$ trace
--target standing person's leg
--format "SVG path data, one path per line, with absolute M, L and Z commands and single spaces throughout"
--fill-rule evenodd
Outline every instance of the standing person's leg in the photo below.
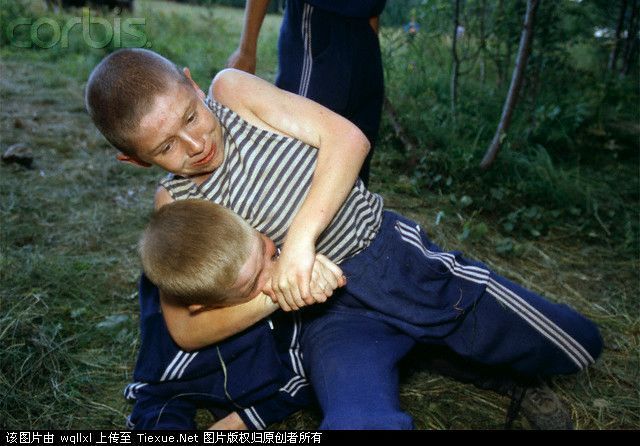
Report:
M 275 81 L 278 87 L 311 99 L 344 116 L 349 98 L 349 89 L 351 77 L 352 62 L 349 58 L 352 43 L 344 38 L 348 28 L 347 22 L 339 16 L 319 9 L 301 0 L 288 0 L 278 40 L 278 74 Z
M 360 128 L 370 141 L 372 147 L 359 175 L 367 185 L 368 181 L 370 160 L 378 133 L 383 96 L 383 78 L 379 44 L 377 37 L 366 20 L 347 18 L 315 7 L 300 0 L 288 0 L 281 28 L 278 46 L 279 67 L 276 83 L 278 87 L 306 97 L 323 105 L 348 119 Z
M 413 340 L 382 321 L 376 319 L 375 315 L 364 312 L 345 312 L 331 310 L 307 322 L 302 341 L 305 366 L 323 412 L 322 429 L 411 429 L 413 425 L 411 417 L 400 409 L 397 363 L 414 344 Z
M 361 129 L 371 143 L 371 148 L 360 172 L 360 177 L 368 187 L 370 172 L 370 165 L 376 144 L 380 125 L 384 94 L 384 80 L 381 54 L 378 36 L 371 27 L 367 20 L 354 21 L 348 29 L 352 43 L 350 49 L 351 53 L 349 58 L 352 62 L 352 69 L 351 82 L 349 90 L 349 100 L 344 115 Z
M 301 33 L 302 24 L 303 4 L 300 0 L 287 0 L 278 40 L 278 72 L 276 76 L 275 84 L 280 88 L 294 93 L 298 93 L 302 73 L 304 53 L 304 44 Z

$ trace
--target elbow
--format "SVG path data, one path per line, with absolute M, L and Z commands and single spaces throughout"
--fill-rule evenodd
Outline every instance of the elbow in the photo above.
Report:
M 178 336 L 172 334 L 171 336 L 173 340 L 178 346 L 182 350 L 186 352 L 192 352 L 201 348 L 205 345 L 198 345 L 198 343 L 191 339 L 187 339 L 187 337 L 176 335 Z
M 200 349 L 204 347 L 205 346 L 199 346 L 187 344 L 182 344 L 184 345 L 179 345 L 180 349 L 187 353 L 190 353 Z
M 198 337 L 193 330 L 189 329 L 189 325 L 183 325 L 167 324 L 167 326 L 170 336 L 175 344 L 182 350 L 186 352 L 192 352 L 208 346 L 216 340 L 209 339 L 208 342 Z
M 336 136 L 336 142 L 340 142 L 343 146 L 349 148 L 349 153 L 358 157 L 359 159 L 361 157 L 363 161 L 369 153 L 371 149 L 371 143 L 363 132 L 354 124 L 346 119 L 341 117 L 341 121 L 342 125 L 339 127 L 335 127 L 331 133 L 331 134 Z
M 189 353 L 200 348 L 192 339 L 189 339 L 185 336 L 181 336 L 177 334 L 171 333 L 171 338 L 180 348 L 180 350 L 184 350 L 185 352 Z
M 367 137 L 361 132 L 363 148 L 363 150 L 365 157 L 368 155 L 371 150 L 371 143 Z
M 207 333 L 199 336 L 194 330 L 178 330 L 173 332 L 170 330 L 169 332 L 172 339 L 177 346 L 182 350 L 186 352 L 193 352 L 220 342 L 230 336 L 228 333 L 226 337 L 224 333 Z
M 368 155 L 371 149 L 371 143 L 363 132 L 358 128 L 354 126 L 355 128 L 353 132 L 353 146 L 358 148 L 360 153 L 362 154 L 363 160 Z

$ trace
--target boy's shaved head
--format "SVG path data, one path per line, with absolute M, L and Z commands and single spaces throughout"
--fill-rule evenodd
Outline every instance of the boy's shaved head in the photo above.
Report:
M 132 142 L 129 137 L 137 128 L 141 118 L 150 110 L 157 95 L 164 93 L 172 81 L 190 86 L 189 80 L 175 64 L 156 53 L 145 49 L 130 49 L 119 50 L 105 57 L 94 69 L 90 75 L 86 88 L 85 103 L 88 113 L 98 129 L 117 149 L 128 155 L 135 155 L 132 148 Z

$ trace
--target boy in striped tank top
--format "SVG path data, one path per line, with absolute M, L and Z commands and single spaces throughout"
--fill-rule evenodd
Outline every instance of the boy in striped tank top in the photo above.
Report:
M 321 428 L 410 428 L 413 420 L 399 408 L 397 363 L 416 342 L 445 346 L 471 361 L 499 368 L 524 379 L 577 372 L 595 361 L 603 347 L 596 325 L 565 305 L 556 305 L 490 271 L 486 266 L 434 246 L 416 223 L 382 208 L 382 198 L 366 190 L 356 178 L 369 144 L 356 127 L 336 114 L 305 99 L 279 90 L 252 75 L 225 69 L 213 80 L 208 101 L 192 80 L 163 57 L 146 50 L 122 50 L 107 57 L 92 73 L 87 88 L 86 105 L 99 130 L 121 151 L 120 160 L 143 166 L 156 165 L 172 173 L 162 181 L 156 197 L 156 208 L 173 201 L 194 198 L 209 200 L 231 209 L 283 249 L 278 262 L 271 262 L 260 289 L 270 294 L 285 311 L 300 309 L 317 301 L 311 291 L 316 250 L 341 266 L 348 283 L 326 303 L 305 310 L 302 343 L 305 365 L 324 414 Z M 265 315 L 249 303 L 193 314 L 188 308 L 161 297 L 162 312 L 175 341 L 185 349 L 199 348 L 235 334 Z M 571 420 L 562 419 L 563 425 L 545 425 L 549 427 L 567 427 Z

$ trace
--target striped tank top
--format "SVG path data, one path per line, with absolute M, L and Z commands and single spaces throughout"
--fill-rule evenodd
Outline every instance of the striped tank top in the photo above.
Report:
M 317 149 L 296 139 L 257 127 L 247 122 L 230 109 L 209 98 L 206 103 L 220 121 L 224 142 L 224 161 L 200 186 L 188 179 L 171 173 L 159 182 L 166 189 L 174 200 L 191 199 L 206 199 L 231 209 L 250 223 L 252 227 L 271 238 L 277 246 L 282 246 L 289 226 L 308 193 L 317 160 Z M 375 237 L 381 225 L 383 206 L 382 197 L 367 190 L 359 178 L 344 203 L 316 243 L 316 250 L 338 263 L 356 254 L 368 246 Z

